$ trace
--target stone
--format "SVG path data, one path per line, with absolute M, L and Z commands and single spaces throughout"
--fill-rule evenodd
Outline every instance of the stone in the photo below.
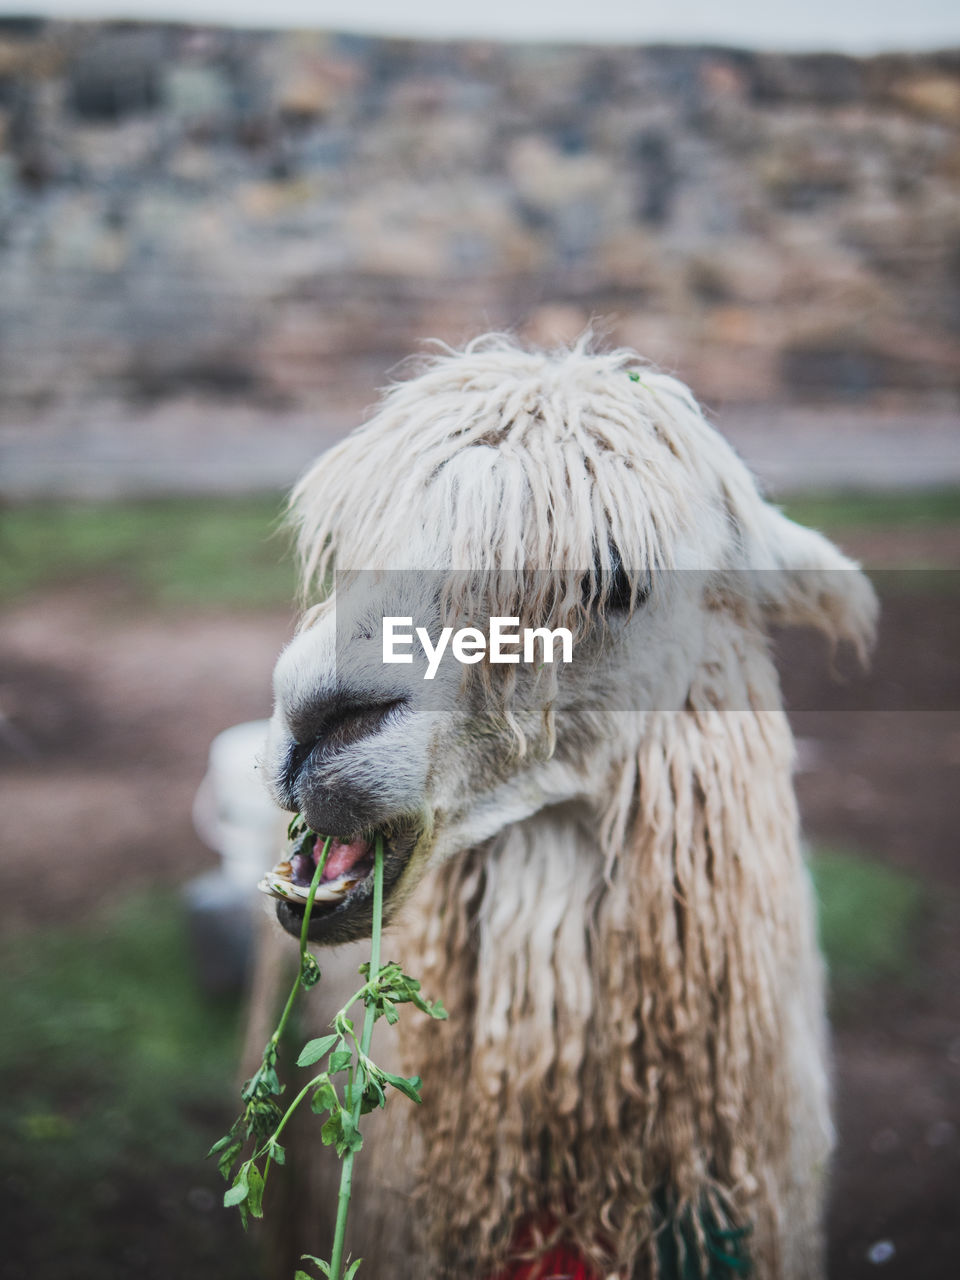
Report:
M 493 45 L 141 24 L 31 22 L 0 26 L 0 414 L 96 402 L 102 397 L 156 398 L 192 393 L 231 401 L 248 394 L 293 408 L 365 399 L 390 362 L 427 335 L 460 342 L 484 327 L 511 326 L 535 338 L 568 337 L 592 317 L 715 400 L 751 403 L 814 399 L 879 405 L 899 396 L 916 409 L 957 405 L 956 335 L 960 328 L 960 75 L 955 55 L 813 56 L 695 48 L 592 48 Z
M 88 120 L 113 121 L 131 113 L 156 110 L 161 100 L 160 88 L 166 41 L 162 31 L 146 27 L 130 30 L 105 30 L 95 33 L 90 41 L 83 44 L 68 67 L 68 100 L 77 115 Z
M 893 99 L 917 114 L 956 127 L 960 117 L 960 75 L 949 76 L 942 74 L 916 76 L 896 83 L 891 89 Z
M 166 68 L 163 79 L 163 92 L 164 104 L 174 117 L 187 121 L 208 123 L 221 121 L 229 116 L 231 108 L 231 88 L 224 74 L 215 67 L 188 64 Z

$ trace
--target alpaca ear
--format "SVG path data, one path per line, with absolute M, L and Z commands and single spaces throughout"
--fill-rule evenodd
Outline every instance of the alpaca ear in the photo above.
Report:
M 797 524 L 758 497 L 746 521 L 740 512 L 737 523 L 744 567 L 751 571 L 756 596 L 770 624 L 782 626 L 812 626 L 824 632 L 833 644 L 844 640 L 850 643 L 865 666 L 873 646 L 879 605 L 872 584 L 856 562 L 845 556 L 822 534 Z

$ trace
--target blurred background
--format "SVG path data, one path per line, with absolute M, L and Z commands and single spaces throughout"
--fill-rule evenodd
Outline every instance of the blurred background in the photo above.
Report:
M 960 1247 L 955 1198 L 960 1172 L 960 868 L 956 857 L 960 782 L 960 484 L 960 15 L 947 3 L 893 4 L 816 3 L 788 16 L 749 2 L 728 15 L 687 0 L 665 16 L 608 0 L 449 13 L 430 3 L 273 5 L 50 1 L 46 16 L 13 16 L 0 4 L 0 861 L 0 1211 L 10 1278 L 256 1277 L 257 1245 L 220 1206 L 222 1183 L 201 1156 L 231 1118 L 242 996 L 236 973 L 189 949 L 198 900 L 182 887 L 220 864 L 194 831 L 191 810 L 213 737 L 233 724 L 269 714 L 271 665 L 293 626 L 293 573 L 278 522 L 284 489 L 313 456 L 357 422 L 394 365 L 431 337 L 454 343 L 502 326 L 540 343 L 572 339 L 591 321 L 612 343 L 627 343 L 686 381 L 790 514 L 823 529 L 877 573 L 886 611 L 874 679 L 838 685 L 806 637 L 784 637 L 779 654 L 799 748 L 798 785 L 820 896 L 836 1033 L 839 1146 L 830 1229 L 833 1277 L 952 1275 Z

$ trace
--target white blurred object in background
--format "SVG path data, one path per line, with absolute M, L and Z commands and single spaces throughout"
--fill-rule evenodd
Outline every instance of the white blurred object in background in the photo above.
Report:
M 282 825 L 280 812 L 267 791 L 258 768 L 258 760 L 266 740 L 268 720 L 257 720 L 236 725 L 217 735 L 210 747 L 208 769 L 195 798 L 193 809 L 194 826 L 201 840 L 221 855 L 223 877 L 242 889 L 253 890 L 266 869 L 273 865 L 279 831 Z
M 285 819 L 267 792 L 257 765 L 267 736 L 267 720 L 242 723 L 220 733 L 211 745 L 207 772 L 200 785 L 193 806 L 193 824 L 203 842 L 220 854 L 221 866 L 190 881 L 184 888 L 192 942 L 202 982 L 210 991 L 223 992 L 242 988 L 247 974 L 253 945 L 255 912 L 260 901 L 256 886 L 263 873 L 275 863 Z

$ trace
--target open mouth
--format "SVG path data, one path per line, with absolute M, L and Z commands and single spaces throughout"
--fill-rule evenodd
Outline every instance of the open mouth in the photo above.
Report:
M 366 879 L 373 869 L 373 840 L 364 838 L 348 842 L 333 838 L 314 898 L 315 904 L 342 901 L 356 885 Z M 306 904 L 314 875 L 327 838 L 310 831 L 306 841 L 265 875 L 258 886 L 263 892 L 286 901 Z
M 384 848 L 384 899 L 386 905 L 417 843 L 420 828 L 410 822 L 370 831 L 355 839 L 332 837 L 325 864 L 314 896 L 307 936 L 313 941 L 335 943 L 369 935 L 372 923 L 373 870 L 375 839 L 380 835 Z M 327 837 L 305 828 L 296 838 L 284 858 L 260 880 L 258 889 L 278 900 L 277 918 L 287 931 L 299 937 L 310 889 Z

